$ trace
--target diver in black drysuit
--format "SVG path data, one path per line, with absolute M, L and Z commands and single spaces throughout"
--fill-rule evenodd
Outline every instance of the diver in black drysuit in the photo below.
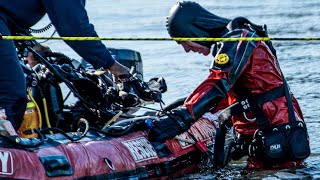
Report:
M 60 36 L 89 37 L 90 36 L 98 37 L 93 25 L 89 21 L 85 7 L 85 0 L 29 0 L 25 1 L 21 0 L 0 0 L 0 34 L 6 36 L 25 31 L 42 19 L 42 17 L 47 13 Z M 14 42 L 10 40 L 0 40 L 0 59 L 1 63 L 0 70 L 0 107 L 5 108 L 8 119 L 12 124 L 15 129 L 19 129 L 26 106 L 26 84 L 24 74 L 18 59 L 15 47 Z M 83 58 L 92 64 L 96 68 L 102 67 L 109 70 L 109 72 L 117 77 L 129 74 L 129 70 L 114 60 L 110 53 L 101 41 L 65 41 L 69 46 Z

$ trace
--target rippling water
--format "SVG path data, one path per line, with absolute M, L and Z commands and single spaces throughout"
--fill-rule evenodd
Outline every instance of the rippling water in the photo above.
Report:
M 231 163 L 229 167 L 217 172 L 204 172 L 186 176 L 185 179 L 211 179 L 215 177 L 222 177 L 227 179 L 238 178 L 273 179 L 320 179 L 320 135 L 319 131 L 320 123 L 320 63 L 320 41 L 274 41 L 280 63 L 284 74 L 287 79 L 292 91 L 298 99 L 304 114 L 310 135 L 312 154 L 306 161 L 306 167 L 299 169 L 287 169 L 274 171 L 244 172 L 240 170 L 245 166 L 245 160 Z M 260 24 L 268 24 L 269 37 L 320 37 L 320 0 L 309 0 L 305 2 L 298 0 L 280 0 L 256 1 L 238 0 L 218 1 L 198 0 L 197 2 L 212 12 L 224 17 L 231 18 L 238 16 L 245 16 L 255 23 Z M 182 48 L 174 42 L 164 41 L 110 41 L 104 43 L 109 47 L 134 49 L 141 52 L 144 63 L 144 75 L 147 80 L 155 76 L 164 76 L 168 85 L 168 91 L 164 95 L 164 101 L 168 103 L 178 98 L 187 96 L 208 74 L 208 70 L 212 57 L 189 53 L 185 53 Z M 171 6 L 175 4 L 175 0 L 160 1 L 156 0 L 120 0 L 116 1 L 96 0 L 87 0 L 87 7 L 90 20 L 95 26 L 98 33 L 101 37 L 168 37 L 165 26 L 166 17 Z M 79 58 L 69 47 L 60 42 L 50 41 L 46 43 L 53 49 L 64 53 L 75 58 Z M 50 21 L 46 18 L 34 27 L 41 27 Z M 40 35 L 51 35 L 50 31 Z

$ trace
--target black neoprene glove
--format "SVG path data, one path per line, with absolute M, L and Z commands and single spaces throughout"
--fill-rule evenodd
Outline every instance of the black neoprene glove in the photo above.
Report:
M 158 121 L 154 121 L 150 126 L 149 138 L 153 141 L 163 142 L 167 139 L 170 139 L 186 131 L 190 128 L 192 120 L 192 118 L 190 114 L 187 110 L 186 108 L 177 108 L 173 110 L 172 110 L 170 114 L 168 114 L 168 116 L 162 118 Z

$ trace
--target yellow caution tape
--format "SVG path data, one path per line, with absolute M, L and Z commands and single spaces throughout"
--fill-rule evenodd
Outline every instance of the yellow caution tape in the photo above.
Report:
M 105 40 L 112 41 L 212 41 L 216 42 L 221 41 L 271 41 L 269 40 L 276 41 L 316 41 L 320 40 L 320 38 L 319 37 L 315 37 L 293 38 L 281 38 L 259 37 L 251 37 L 229 38 L 188 38 L 184 37 L 166 38 L 124 38 L 92 37 L 46 37 L 26 36 L 0 36 L 0 39 L 5 40 L 54 40 L 75 41 L 101 41 Z

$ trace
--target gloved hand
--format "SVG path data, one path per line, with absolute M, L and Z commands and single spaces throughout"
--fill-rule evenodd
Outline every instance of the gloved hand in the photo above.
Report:
M 118 85 L 120 90 L 128 93 L 132 91 L 131 90 L 141 99 L 145 101 L 150 101 L 161 102 L 162 100 L 162 95 L 160 91 L 160 90 L 155 89 L 151 89 L 147 83 L 136 77 L 132 76 L 130 77 L 129 77 L 127 81 L 125 81 Z
M 129 78 L 130 76 L 130 69 L 121 64 L 116 61 L 114 65 L 109 68 L 108 70 L 110 74 L 115 76 L 115 80 L 117 84 L 122 78 Z
M 154 141 L 163 142 L 167 139 L 173 138 L 174 137 L 188 130 L 190 127 L 192 123 L 192 118 L 189 112 L 188 112 L 186 108 L 177 108 L 173 110 L 172 110 L 170 114 L 167 116 L 162 118 L 158 121 L 155 121 L 150 124 L 149 125 L 150 130 L 149 135 L 150 140 Z

